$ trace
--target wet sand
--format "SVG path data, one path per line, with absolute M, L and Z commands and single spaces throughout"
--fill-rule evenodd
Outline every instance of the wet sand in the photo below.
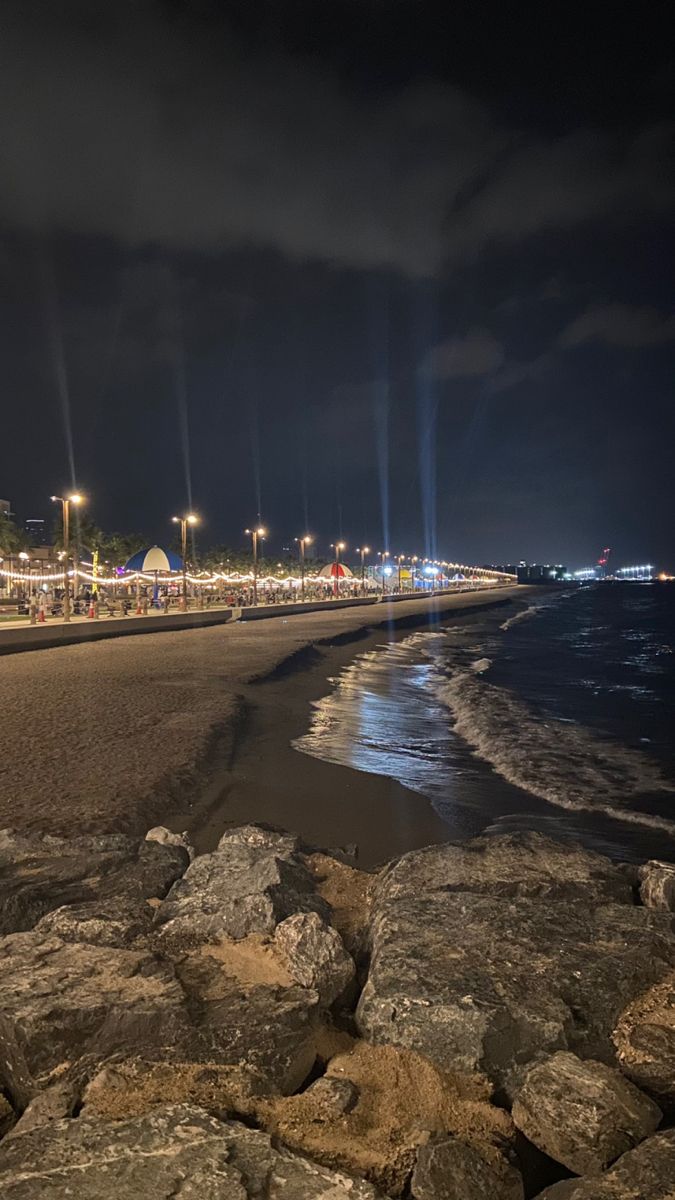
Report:
M 314 661 L 290 663 L 281 678 L 264 679 L 243 690 L 238 734 L 227 763 L 214 772 L 209 794 L 187 821 L 188 830 L 200 853 L 213 849 L 225 828 L 251 820 L 269 823 L 299 832 L 310 844 L 334 847 L 357 846 L 359 863 L 368 869 L 406 851 L 449 839 L 449 829 L 426 797 L 391 778 L 324 761 L 293 749 L 292 741 L 305 732 L 311 719 L 311 704 L 331 690 L 330 680 L 359 655 L 410 635 L 409 627 L 372 633 L 357 642 L 316 652 Z M 472 621 L 471 612 L 458 619 Z
M 438 840 L 447 834 L 426 800 L 391 781 L 313 760 L 291 749 L 290 739 L 303 731 L 309 719 L 309 701 L 327 691 L 326 679 L 363 650 L 460 610 L 526 597 L 529 589 L 513 587 L 356 609 L 302 614 L 254 622 L 73 646 L 10 656 L 0 664 L 0 826 L 71 836 L 79 832 L 144 832 L 154 823 L 190 829 L 201 848 L 211 846 L 228 823 L 261 819 L 289 826 L 320 845 L 360 842 L 364 862 L 379 861 L 399 849 Z

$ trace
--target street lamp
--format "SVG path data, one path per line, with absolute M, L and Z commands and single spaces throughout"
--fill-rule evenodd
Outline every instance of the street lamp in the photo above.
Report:
M 365 593 L 365 556 L 370 553 L 370 547 L 366 546 L 357 549 L 357 553 L 360 553 L 361 557 L 361 590 L 364 595 Z
M 21 594 L 24 599 L 27 595 L 30 599 L 30 579 L 29 556 L 25 551 L 21 551 L 18 556 L 22 565 L 24 574 L 28 569 L 28 584 L 27 588 L 25 578 L 22 582 Z
M 335 567 L 334 590 L 334 595 L 337 599 L 339 595 L 340 561 L 339 563 L 340 552 L 346 548 L 346 543 L 340 541 L 334 544 L 331 544 L 335 551 Z
M 254 605 L 258 604 L 257 588 L 258 566 L 258 539 L 266 537 L 266 529 L 261 527 L 250 529 L 246 529 L 245 533 L 251 536 L 252 541 L 253 561 L 253 597 Z
M 78 505 L 82 503 L 84 498 L 79 493 L 74 493 L 66 497 L 55 496 L 51 497 L 52 502 L 60 502 L 62 507 L 63 544 L 64 562 L 64 593 L 63 616 L 64 622 L 70 622 L 71 615 L 68 568 L 69 549 L 70 513 L 70 504 Z
M 301 600 L 305 601 L 305 550 L 307 546 L 312 544 L 312 537 L 306 534 L 299 538 L 294 539 L 298 543 L 301 571 Z
M 401 593 L 402 589 L 402 564 L 405 560 L 405 556 L 399 554 L 396 558 L 398 565 L 398 592 Z
M 181 529 L 182 569 L 182 593 L 181 606 L 183 611 L 187 611 L 187 570 L 186 566 L 187 544 L 187 533 L 188 525 L 192 526 L 198 523 L 199 518 L 194 514 L 190 513 L 180 517 L 176 516 L 172 517 L 172 522 L 180 525 Z
M 418 556 L 413 556 L 411 560 L 411 587 L 413 592 L 415 592 L 416 582 L 416 565 L 418 561 Z
M 386 595 L 385 594 L 385 561 L 389 556 L 389 552 L 383 552 L 378 552 L 378 556 L 381 560 L 382 592 L 382 596 Z

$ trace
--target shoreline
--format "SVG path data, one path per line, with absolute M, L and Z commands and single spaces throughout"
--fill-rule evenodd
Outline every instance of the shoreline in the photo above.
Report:
M 154 822 L 176 827 L 199 826 L 224 798 L 223 785 L 241 747 L 242 720 L 264 685 L 279 687 L 282 713 L 286 704 L 282 697 L 302 694 L 300 666 L 352 658 L 372 640 L 396 637 L 459 610 L 479 609 L 527 597 L 534 589 L 513 586 L 476 593 L 461 593 L 367 609 L 359 608 L 135 638 L 127 638 L 6 657 L 0 679 L 0 703 L 5 714 L 1 744 L 0 826 L 67 836 L 77 833 L 143 832 Z M 416 819 L 423 820 L 424 797 L 418 797 Z M 290 750 L 298 772 L 304 756 Z M 355 841 L 353 832 L 341 840 Z
M 176 832 L 186 829 L 199 854 L 214 850 L 226 829 L 251 821 L 296 830 L 308 844 L 334 847 L 357 846 L 359 866 L 368 871 L 407 851 L 452 840 L 451 828 L 436 812 L 430 800 L 392 777 L 364 771 L 304 754 L 294 748 L 291 742 L 305 731 L 311 718 L 311 705 L 331 688 L 330 681 L 360 656 L 386 644 L 403 640 L 419 627 L 394 628 L 388 636 L 381 628 L 324 650 L 308 645 L 266 677 L 251 682 L 241 696 L 237 728 L 219 764 L 214 767 L 206 795 L 185 813 L 177 814 L 168 824 Z M 456 613 L 457 620 L 472 622 L 472 612 Z

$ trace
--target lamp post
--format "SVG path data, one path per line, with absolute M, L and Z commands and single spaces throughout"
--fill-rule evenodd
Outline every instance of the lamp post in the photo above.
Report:
M 405 556 L 399 554 L 396 559 L 398 566 L 398 591 L 400 595 L 402 588 L 402 564 L 405 559 Z
M 198 522 L 198 518 L 195 514 L 189 513 L 182 517 L 174 516 L 172 519 L 173 523 L 179 524 L 181 529 L 182 569 L 182 591 L 181 606 L 183 611 L 187 611 L 187 570 L 186 566 L 187 544 L 187 533 L 188 525 L 192 526 Z
M 299 552 L 301 572 L 301 600 L 305 601 L 305 547 L 312 544 L 312 538 L 307 534 L 295 539 L 299 548 Z
M 340 552 L 346 548 L 346 545 L 342 540 L 334 544 L 331 544 L 335 551 L 335 566 L 334 589 L 334 594 L 335 598 L 339 598 L 340 559 Z
M 370 553 L 370 547 L 366 546 L 357 549 L 357 553 L 360 553 L 361 559 L 361 588 L 362 594 L 365 594 L 365 556 Z
M 381 561 L 381 566 L 382 586 L 381 588 L 383 598 L 386 590 L 385 583 L 385 570 L 386 560 L 389 556 L 389 552 L 378 552 L 378 556 Z
M 258 568 L 258 539 L 266 537 L 266 529 L 261 527 L 250 529 L 246 529 L 245 533 L 251 536 L 252 541 L 253 563 L 253 600 L 256 607 L 258 602 L 257 586 Z
M 416 582 L 416 565 L 418 561 L 417 556 L 413 556 L 411 560 L 411 586 L 413 593 L 415 592 Z
M 24 575 L 27 570 L 28 572 L 28 586 L 26 586 L 26 580 L 22 579 L 21 594 L 24 600 L 27 595 L 30 599 L 30 574 L 29 565 L 30 561 L 28 553 L 21 551 L 18 556 L 21 562 Z
M 71 615 L 70 606 L 69 578 L 68 573 L 70 518 L 70 504 L 78 505 L 83 502 L 83 498 L 80 494 L 74 493 L 67 497 L 51 496 L 52 502 L 60 502 L 62 507 L 63 542 L 64 554 L 64 592 L 63 615 L 64 622 L 70 622 Z

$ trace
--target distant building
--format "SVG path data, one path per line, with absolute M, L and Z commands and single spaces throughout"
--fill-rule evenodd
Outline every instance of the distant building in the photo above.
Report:
M 11 513 L 11 506 L 9 501 L 3 500 L 0 499 L 0 516 L 10 517 Z
M 555 565 L 547 564 L 526 564 L 522 563 L 517 566 L 517 576 L 519 584 L 550 584 L 563 582 L 568 575 L 567 568 L 559 564 Z
M 48 544 L 47 529 L 47 524 L 44 518 L 30 518 L 25 520 L 24 525 L 24 529 L 30 540 L 31 547 L 45 546 Z

